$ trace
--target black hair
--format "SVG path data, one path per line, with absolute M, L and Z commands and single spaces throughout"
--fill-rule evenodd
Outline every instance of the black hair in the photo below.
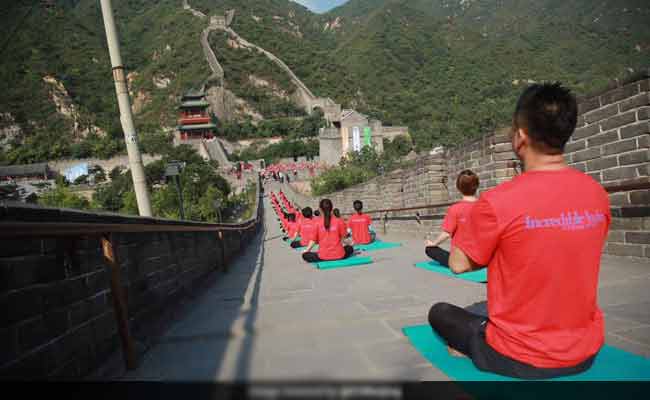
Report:
M 362 213 L 361 212 L 363 208 L 363 203 L 359 200 L 355 200 L 353 203 L 353 207 L 358 213 Z
M 323 213 L 324 219 L 324 226 L 326 230 L 329 230 L 330 226 L 333 206 L 332 201 L 328 199 L 322 199 L 319 206 Z
M 577 114 L 578 108 L 576 99 L 569 89 L 563 87 L 559 82 L 553 83 L 536 84 L 529 86 L 522 94 L 517 103 L 513 121 L 513 129 L 525 128 L 532 141 L 532 145 L 548 154 L 561 154 L 574 131 L 577 123 Z
M 341 218 L 340 211 L 338 208 L 334 208 L 336 209 L 333 209 L 333 213 L 337 218 Z
M 302 215 L 306 218 L 311 219 L 313 215 L 313 211 L 312 211 L 311 207 L 305 207 L 302 211 Z
M 295 222 L 296 218 L 296 214 L 295 213 L 292 213 L 288 214 L 288 220 L 292 222 Z
M 320 212 L 319 210 L 315 210 L 314 212 L 314 216 L 318 217 L 320 216 Z

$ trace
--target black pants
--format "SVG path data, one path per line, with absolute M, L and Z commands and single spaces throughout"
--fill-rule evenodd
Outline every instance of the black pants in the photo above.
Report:
M 428 316 L 431 327 L 437 333 L 446 341 L 449 346 L 471 358 L 475 366 L 480 370 L 495 373 L 500 375 L 524 379 L 548 379 L 557 377 L 577 374 L 589 370 L 596 356 L 591 357 L 576 366 L 563 368 L 539 368 L 513 359 L 496 351 L 486 343 L 485 332 L 488 321 L 486 316 L 473 313 L 465 309 L 446 303 L 436 303 L 431 309 Z
M 295 249 L 298 248 L 303 247 L 300 242 L 301 241 L 295 241 L 291 243 L 290 246 Z
M 314 263 L 324 261 L 335 261 L 333 260 L 324 260 L 320 259 L 317 252 L 307 252 L 309 253 L 304 253 L 302 256 L 305 261 L 309 263 Z M 352 246 L 344 246 L 345 254 L 341 259 L 345 259 L 350 257 L 354 252 L 354 250 Z
M 447 251 L 437 246 L 430 246 L 425 248 L 426 255 L 443 266 L 449 267 L 449 261 L 450 253 Z

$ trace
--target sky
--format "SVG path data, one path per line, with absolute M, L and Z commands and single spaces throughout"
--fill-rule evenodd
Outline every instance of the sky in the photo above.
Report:
M 349 0 L 292 0 L 305 6 L 314 12 L 321 13 L 328 11 L 335 7 L 339 6 L 347 2 Z

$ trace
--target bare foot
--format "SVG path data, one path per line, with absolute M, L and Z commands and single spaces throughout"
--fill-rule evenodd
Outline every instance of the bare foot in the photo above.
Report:
M 467 357 L 466 355 L 456 350 L 451 347 L 447 346 L 448 352 L 451 356 L 456 357 Z

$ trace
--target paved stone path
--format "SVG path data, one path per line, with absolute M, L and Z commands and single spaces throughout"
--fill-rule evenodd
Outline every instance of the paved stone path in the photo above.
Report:
M 174 323 L 162 338 L 146 355 L 140 367 L 121 379 L 180 381 L 232 381 L 297 379 L 314 380 L 394 380 L 399 381 L 444 380 L 449 379 L 419 355 L 399 330 L 405 325 L 424 324 L 431 304 L 437 301 L 447 301 L 464 306 L 485 300 L 485 286 L 442 276 L 412 267 L 415 262 L 424 261 L 422 238 L 385 236 L 385 240 L 400 240 L 404 247 L 370 253 L 376 261 L 373 265 L 319 272 L 303 262 L 298 253 L 281 242 L 279 226 L 266 199 L 265 230 L 223 277 L 197 299 L 190 312 Z M 650 357 L 650 264 L 605 256 L 602 264 L 600 304 L 607 315 L 607 343 Z

